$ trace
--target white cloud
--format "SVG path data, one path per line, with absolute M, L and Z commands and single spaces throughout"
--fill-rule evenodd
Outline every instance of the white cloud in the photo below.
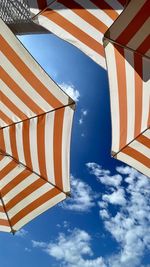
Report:
M 102 169 L 102 167 L 96 163 L 92 162 L 87 163 L 86 165 L 88 168 L 91 174 L 95 175 L 98 180 L 99 181 L 103 184 L 105 185 L 117 187 L 121 184 L 122 178 L 120 174 L 112 175 L 112 177 L 109 170 Z
M 31 240 L 33 248 L 46 248 L 46 243 L 44 242 L 32 240 L 32 242 Z
M 78 90 L 76 89 L 75 88 L 71 83 L 71 85 L 63 83 L 59 85 L 62 89 L 63 90 L 75 101 L 77 101 L 75 102 L 79 101 L 80 94 Z
M 31 249 L 26 247 L 25 246 L 25 251 L 30 253 L 31 251 Z
M 69 198 L 64 202 L 63 202 L 59 205 L 65 209 L 72 210 L 80 212 L 87 212 L 91 210 L 91 208 L 95 205 L 94 198 L 95 200 L 95 195 L 90 186 L 84 182 L 79 179 L 75 178 L 76 177 L 71 176 L 71 187 L 72 189 L 71 194 L 71 198 Z
M 93 258 L 93 252 L 91 246 L 91 236 L 85 231 L 78 229 L 75 228 L 72 232 L 71 230 L 70 233 L 66 235 L 64 233 L 60 233 L 56 241 L 53 241 L 49 243 L 45 243 L 44 242 L 45 246 L 43 249 L 48 255 L 55 258 L 58 262 L 61 261 L 61 266 L 64 267 L 106 267 L 102 258 L 101 257 L 95 258 Z M 44 244 L 41 242 L 33 241 L 37 243 L 36 244 L 40 243 Z M 40 244 L 38 248 L 41 248 Z M 87 257 L 87 259 L 84 258 Z
M 149 265 L 143 265 L 142 260 L 145 252 L 150 250 L 150 180 L 146 177 L 129 167 L 118 167 L 117 170 L 120 174 L 117 173 L 115 176 L 122 174 L 121 178 L 117 184 L 113 182 L 111 183 L 106 182 L 106 185 L 102 179 L 102 184 L 106 186 L 107 192 L 103 193 L 98 204 L 100 208 L 99 214 L 104 224 L 105 228 L 112 236 L 118 244 L 118 253 L 111 255 L 107 255 L 107 257 L 95 257 L 91 244 L 91 237 L 87 232 L 80 229 L 68 230 L 67 234 L 59 233 L 57 239 L 53 240 L 48 243 L 36 241 L 32 241 L 33 247 L 39 248 L 50 256 L 56 259 L 58 266 L 65 267 L 134 267 L 149 267 Z M 91 164 L 87 164 L 90 171 L 95 174 L 97 179 L 101 182 L 102 173 L 108 178 L 112 177 L 109 170 L 104 170 L 98 165 Z M 76 180 L 74 186 L 78 187 L 78 185 L 81 181 Z M 98 243 L 97 246 L 101 247 Z
M 137 267 L 142 266 L 141 261 L 145 251 L 150 249 L 150 179 L 143 175 L 139 173 L 135 170 L 129 167 L 117 167 L 116 169 L 119 173 L 112 176 L 111 175 L 109 170 L 103 170 L 97 163 L 93 163 L 86 164 L 90 171 L 90 173 L 94 174 L 99 181 L 107 186 L 108 193 L 102 194 L 101 200 L 99 201 L 100 211 L 100 216 L 104 223 L 106 230 L 110 232 L 113 237 L 117 241 L 120 246 L 120 252 L 112 257 L 110 257 L 108 263 L 107 261 L 107 266 L 116 267 Z M 111 208 L 113 204 L 114 208 L 117 204 L 117 208 L 116 214 L 111 214 Z M 118 206 L 119 202 L 121 206 Z M 124 189 L 123 186 L 123 181 L 124 183 Z M 119 175 L 122 174 L 122 177 Z
M 22 229 L 16 232 L 15 235 L 19 237 L 25 237 L 28 233 L 28 231 L 27 231 L 22 228 Z
M 88 113 L 88 111 L 84 109 L 81 109 L 81 115 L 79 121 L 80 126 L 82 123 L 83 125 L 84 119 L 84 117 L 86 117 Z
M 122 206 L 126 204 L 125 194 L 124 189 L 120 188 L 119 189 L 114 191 L 114 192 L 109 194 L 105 194 L 102 196 L 102 200 L 107 202 L 107 203 L 119 205 L 123 205 Z

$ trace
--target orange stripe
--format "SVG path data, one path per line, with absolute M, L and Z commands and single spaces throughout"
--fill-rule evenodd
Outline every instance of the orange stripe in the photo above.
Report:
M 0 206 L 0 211 L 1 213 L 5 213 L 3 206 Z
M 2 188 L 1 193 L 2 197 L 3 197 L 10 191 L 14 188 L 20 183 L 26 179 L 31 173 L 32 172 L 30 172 L 26 169 L 23 171 L 15 177 L 14 178 L 13 180 L 9 182 L 6 186 Z
M 16 129 L 15 125 L 12 125 L 9 129 L 10 140 L 12 155 L 12 157 L 17 160 L 19 159 L 18 156 L 18 154 L 16 142 Z
M 5 206 L 7 211 L 9 211 L 11 209 L 17 204 L 27 197 L 35 191 L 44 185 L 46 182 L 40 178 L 38 179 L 23 190 L 17 195 L 8 202 Z
M 136 140 L 141 143 L 145 146 L 149 148 L 150 148 L 150 139 L 143 135 L 140 135 Z
M 54 170 L 56 185 L 62 190 L 63 190 L 62 177 L 62 135 L 63 125 L 64 113 L 65 109 L 63 108 L 64 109 L 60 109 L 55 112 L 54 121 L 54 153 Z
M 47 1 L 45 0 L 37 0 L 38 5 L 39 9 L 43 10 L 44 9 L 47 7 Z
M 69 21 L 59 14 L 52 10 L 49 9 L 41 14 L 46 17 L 50 20 L 52 21 L 58 25 L 66 31 L 72 35 L 80 41 L 92 49 L 96 52 L 104 57 L 104 50 L 102 45 L 97 41 L 91 37 L 79 28 Z
M 8 125 L 13 124 L 13 120 L 12 120 L 0 110 L 0 118 Z
M 91 0 L 91 2 L 92 2 L 105 13 L 113 20 L 116 20 L 119 15 L 118 14 L 110 5 L 103 0 Z
M 143 68 L 142 57 L 140 55 L 136 54 L 134 54 L 134 60 L 135 78 L 135 126 L 134 137 L 136 137 L 140 134 L 141 130 L 142 114 L 142 108 L 143 90 L 143 85 L 142 81 L 143 77 Z
M 1 50 L 4 54 L 19 72 L 28 82 L 35 90 L 36 91 L 40 94 L 42 98 L 54 108 L 62 106 L 62 103 L 53 95 L 52 94 L 37 77 L 33 74 L 31 70 L 21 59 L 16 53 L 9 45 L 6 41 L 2 36 L 0 36 Z M 40 77 L 40 73 L 39 71 L 39 75 Z M 48 77 L 47 74 L 46 76 Z
M 144 165 L 149 168 L 150 166 L 150 159 L 145 156 L 141 153 L 134 149 L 128 146 L 128 147 L 125 148 L 121 151 L 124 153 L 136 160 Z
M 4 134 L 2 128 L 0 131 L 0 149 L 4 151 L 5 153 L 6 151 L 4 138 Z
M 0 172 L 0 179 L 1 181 L 4 177 L 5 179 L 5 176 L 9 174 L 9 172 L 11 172 L 17 165 L 17 163 L 15 161 L 11 161 L 11 162 L 7 164 L 7 166 L 3 168 Z
M 27 106 L 28 106 L 31 111 L 36 114 L 43 113 L 44 113 L 44 110 L 36 104 L 36 101 L 35 103 L 33 98 L 32 100 L 25 92 L 24 94 L 24 92 L 17 84 L 7 73 L 3 68 L 1 68 L 2 78 L 4 82 L 19 99 Z M 37 100 L 35 98 L 35 100 L 35 101 Z
M 23 122 L 22 133 L 23 143 L 24 159 L 25 157 L 26 166 L 32 170 L 33 168 L 31 159 L 30 146 L 30 120 L 27 120 Z
M 147 36 L 140 46 L 136 49 L 137 51 L 143 54 L 143 55 L 147 53 L 150 48 L 150 35 L 148 36 Z
M 99 32 L 104 33 L 107 31 L 108 27 L 102 22 L 90 13 L 90 12 L 74 1 L 72 0 L 73 1 L 63 0 L 59 0 L 59 2 L 66 6 L 66 7 L 70 9 L 84 20 L 91 25 L 96 28 Z
M 147 19 L 149 18 L 150 2 L 149 0 L 146 2 L 135 16 L 131 22 L 127 26 L 116 40 L 119 43 L 126 45 L 132 38 L 142 26 Z
M 45 126 L 46 120 L 45 122 L 46 116 L 44 115 L 39 117 L 38 116 L 37 129 L 37 139 L 38 151 L 38 155 L 39 167 L 41 176 L 45 178 L 45 179 L 49 179 L 47 177 L 46 165 L 45 152 L 45 144 L 46 146 L 45 139 Z
M 1 94 L 1 100 L 7 107 L 8 108 L 21 120 L 27 119 L 27 117 L 23 112 L 22 113 L 20 109 L 9 100 L 10 99 L 6 97 L 3 93 L 2 91 Z
M 0 225 L 3 226 L 9 226 L 10 228 L 10 225 L 8 221 L 9 220 L 1 219 L 0 220 Z
M 23 209 L 18 213 L 11 219 L 11 224 L 14 225 L 18 222 L 23 218 L 28 215 L 28 214 L 36 209 L 51 199 L 59 194 L 61 192 L 58 189 L 54 188 L 52 189 L 38 198 L 26 207 Z
M 126 76 L 125 63 L 124 54 L 124 50 L 123 48 L 116 45 L 115 46 L 115 53 L 116 65 L 117 75 L 118 87 L 119 105 L 120 123 L 120 146 L 119 144 L 120 149 L 124 147 L 126 145 L 127 137 L 127 106 L 126 81 Z
M 3 160 L 4 156 L 0 153 L 0 161 Z M 1 163 L 1 162 L 0 163 Z

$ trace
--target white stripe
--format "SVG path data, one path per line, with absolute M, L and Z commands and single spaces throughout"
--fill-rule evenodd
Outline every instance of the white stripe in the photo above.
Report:
M 73 118 L 73 114 L 74 112 L 72 108 L 68 107 L 65 108 L 63 124 L 62 141 L 62 171 L 63 191 L 65 192 L 69 192 L 70 190 L 70 183 L 69 179 L 70 171 L 70 148 L 71 134 L 72 122 Z
M 0 225 L 0 231 L 7 232 L 11 232 L 11 228 L 8 226 L 6 226 Z
M 0 106 L 3 112 L 8 118 L 14 122 L 18 122 L 22 119 L 20 118 L 19 117 L 15 115 L 16 114 L 12 112 L 5 104 L 0 101 Z
M 77 47 L 86 54 L 90 57 L 98 64 L 104 68 L 106 69 L 106 65 L 104 57 L 99 54 L 92 49 L 88 46 L 83 43 L 77 39 L 72 35 L 66 31 L 62 28 L 57 25 L 57 24 L 53 22 L 49 19 L 41 15 L 39 16 L 38 17 L 38 22 L 36 21 L 33 22 L 38 23 L 43 27 L 52 32 L 60 38 L 63 39 Z
M 40 66 L 33 58 L 30 54 L 24 47 L 21 43 L 13 34 L 1 19 L 0 20 L 0 31 L 2 35 L 11 47 L 17 54 L 24 63 L 29 67 L 31 71 L 53 95 L 64 105 L 68 104 L 68 97 L 53 81 L 43 70 Z
M 150 30 L 149 32 L 150 24 L 150 19 L 147 19 L 147 20 L 136 33 L 132 38 L 127 45 L 129 47 L 133 49 L 134 50 L 135 50 L 142 44 L 145 39 L 149 34 Z
M 40 173 L 39 168 L 38 155 L 37 138 L 37 119 L 38 121 L 37 117 L 35 118 L 30 120 L 29 132 L 30 146 L 30 150 L 32 165 L 34 172 L 38 173 L 39 175 Z
M 135 140 L 128 146 L 134 149 L 139 152 L 145 156 L 150 159 L 150 149 L 146 146 L 136 140 Z
M 147 0 L 137 1 L 138 0 L 133 0 L 131 1 L 130 1 L 125 10 L 117 20 L 117 24 L 116 22 L 111 28 L 109 32 L 110 34 L 110 38 L 114 40 L 116 40 L 123 31 L 127 28 L 129 24 L 139 11 Z
M 3 129 L 3 133 L 5 146 L 5 151 L 10 155 L 12 155 L 11 145 L 10 140 L 9 129 L 11 128 L 7 127 Z
M 150 60 L 147 59 L 143 57 L 143 89 L 142 94 L 143 92 L 142 103 L 142 117 L 141 128 L 141 132 L 143 132 L 148 126 L 148 120 L 150 109 L 150 81 L 149 77 L 150 73 Z
M 23 138 L 23 134 L 22 136 L 23 132 L 22 131 L 23 125 L 22 121 L 21 123 L 16 124 L 16 143 L 18 155 L 19 161 L 20 162 L 26 165 L 24 154 Z
M 51 184 L 45 184 L 30 194 L 26 197 L 24 198 L 9 210 L 8 213 L 9 217 L 11 218 L 21 211 L 23 209 L 43 195 L 52 189 L 53 188 L 49 185 Z
M 123 12 L 124 7 L 116 0 L 105 0 L 105 2 L 106 2 L 119 14 L 121 14 L 122 10 Z
M 124 49 L 125 61 L 126 79 L 127 97 L 127 141 L 126 143 L 132 142 L 130 141 L 134 139 L 134 134 L 135 116 L 135 83 L 134 76 L 135 78 L 134 63 L 134 54 L 130 51 L 126 49 Z
M 2 160 L 0 162 L 0 172 L 2 170 L 12 161 L 10 157 L 4 156 Z
M 66 198 L 66 195 L 62 193 L 60 193 L 60 194 L 54 197 L 43 204 L 34 210 L 24 217 L 13 226 L 13 229 L 18 230 L 24 225 L 42 213 L 55 205 Z
M 0 117 L 0 128 L 3 127 L 7 126 L 8 125 L 4 122 L 6 121 L 3 121 Z M 1 111 L 1 106 L 0 109 Z
M 5 213 L 4 212 L 0 212 L 0 219 L 2 219 L 7 220 L 7 217 Z
M 150 49 L 148 49 L 147 53 L 145 55 L 149 57 L 150 57 Z
M 51 5 L 51 9 L 55 10 L 55 12 L 62 16 L 62 17 L 70 22 L 81 30 L 89 36 L 98 41 L 101 43 L 102 43 L 103 34 L 95 28 L 90 24 L 83 19 L 70 9 L 65 7 L 65 6 L 59 3 L 53 2 L 55 3 Z
M 13 179 L 23 171 L 26 169 L 21 166 L 18 166 L 18 165 L 14 168 L 5 176 L 4 176 L 3 180 L 2 178 L 0 182 L 1 188 L 1 189 L 11 182 Z
M 75 0 L 75 2 L 77 2 L 79 4 L 95 17 L 100 21 L 104 23 L 107 27 L 111 27 L 110 26 L 113 22 L 112 18 L 111 18 L 102 10 L 95 5 L 89 0 L 83 1 L 79 0 Z
M 25 189 L 30 185 L 36 181 L 37 181 L 38 177 L 38 176 L 33 173 L 33 174 L 30 175 L 24 180 L 12 189 L 3 197 L 5 204 L 6 204 L 10 201 Z
M 53 148 L 54 144 L 53 145 L 54 139 L 54 118 L 55 112 L 51 112 L 46 114 L 45 125 L 45 154 L 46 168 L 48 180 L 53 184 L 55 184 L 54 164 L 53 152 Z
M 136 160 L 128 155 L 127 155 L 122 152 L 120 152 L 119 154 L 118 152 L 117 159 L 118 159 L 133 167 L 144 174 L 145 175 L 150 176 L 150 168 L 147 167 L 141 163 L 142 162 Z
M 2 80 L 2 85 L 1 90 L 10 101 L 16 106 L 17 106 L 18 109 L 28 117 L 32 117 L 36 115 L 36 114 L 31 111 L 33 110 L 30 110 L 28 106 L 25 104 L 24 103 L 14 92 L 13 94 L 13 92 Z
M 114 152 L 118 152 L 119 150 L 120 131 L 120 120 L 119 113 L 120 115 L 119 106 L 118 87 L 117 78 L 117 74 L 115 57 L 115 53 L 113 45 L 110 42 L 105 48 L 107 64 L 108 68 L 109 84 L 110 92 L 111 110 L 112 131 L 112 151 Z
M 149 129 L 143 133 L 144 136 L 150 139 L 150 130 Z
M 45 111 L 48 111 L 53 109 L 37 92 L 27 81 L 20 73 L 11 63 L 5 56 L 5 55 L 2 54 L 1 59 L 3 63 L 3 67 L 4 69 L 8 74 L 9 76 L 11 73 L 11 78 L 15 81 L 25 94 L 27 94 L 32 100 L 33 101 L 40 107 Z M 39 74 L 40 76 L 40 73 Z

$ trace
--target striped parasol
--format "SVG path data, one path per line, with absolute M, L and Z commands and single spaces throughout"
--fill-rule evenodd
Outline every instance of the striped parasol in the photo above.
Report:
M 74 101 L 67 96 L 51 79 L 26 50 L 19 41 L 8 28 L 4 22 L 0 19 L 0 37 L 1 49 L 0 60 L 1 64 L 0 71 L 1 84 L 0 95 L 0 231 L 14 232 L 41 213 L 63 200 L 67 197 L 70 191 L 69 172 L 70 142 L 72 122 L 74 110 Z
M 29 2 L 34 22 L 41 26 L 45 28 L 59 37 L 75 46 L 91 58 L 97 63 L 104 68 L 106 68 L 103 45 L 102 39 L 104 34 L 107 30 L 117 18 L 122 11 L 127 1 L 125 0 L 85 0 L 87 1 L 79 0 L 69 0 L 46 1 L 30 0 Z
M 150 176 L 150 0 L 131 0 L 126 8 L 115 22 L 105 34 L 104 42 L 108 69 L 111 104 L 112 126 L 112 155 L 118 159 L 134 167 L 145 175 Z

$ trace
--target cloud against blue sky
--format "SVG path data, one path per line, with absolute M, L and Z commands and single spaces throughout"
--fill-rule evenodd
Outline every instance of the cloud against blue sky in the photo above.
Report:
M 72 229 L 68 228 L 67 233 L 60 232 L 55 240 L 50 240 L 50 242 L 46 243 L 42 241 L 32 241 L 33 248 L 41 249 L 51 257 L 54 257 L 60 266 L 73 267 L 121 267 L 119 266 L 126 267 L 130 266 L 132 267 L 141 266 L 142 258 L 146 250 L 150 250 L 150 183 L 148 178 L 129 167 L 116 167 L 116 175 L 111 175 L 110 170 L 106 170 L 96 163 L 87 163 L 86 165 L 90 173 L 94 175 L 98 182 L 106 186 L 107 193 L 102 193 L 100 199 L 95 199 L 94 194 L 92 200 L 92 190 L 85 184 L 78 180 L 74 180 L 72 199 L 68 205 L 66 201 L 65 208 L 76 210 L 84 212 L 93 206 L 97 204 L 97 211 L 106 231 L 115 239 L 118 244 L 118 252 L 111 255 L 103 257 L 99 248 L 99 255 L 96 259 L 92 247 L 91 243 L 92 237 L 88 232 L 83 229 L 76 228 Z M 87 197 L 87 203 L 92 203 L 85 207 L 84 201 Z M 100 248 L 101 239 L 97 245 Z M 79 194 L 79 201 L 77 201 L 77 195 Z M 82 193 L 77 193 L 78 188 Z M 126 187 L 122 186 L 126 182 Z M 116 209 L 114 212 L 113 208 Z

